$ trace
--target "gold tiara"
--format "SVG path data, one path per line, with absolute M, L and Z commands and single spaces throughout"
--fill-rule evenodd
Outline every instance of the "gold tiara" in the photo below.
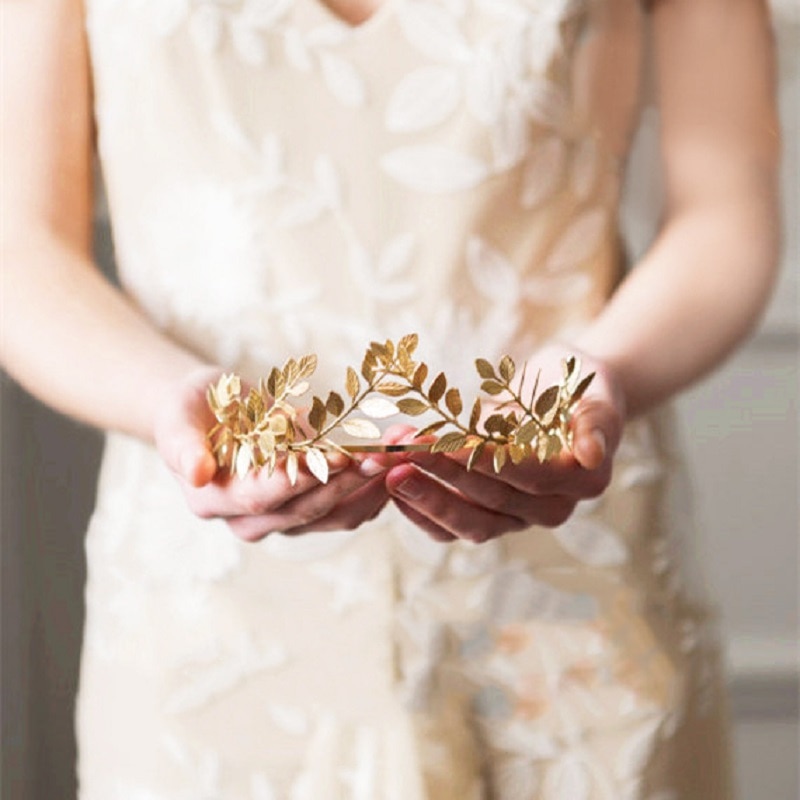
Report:
M 514 360 L 505 354 L 496 367 L 481 357 L 474 362 L 487 398 L 472 401 L 467 422 L 462 419 L 466 407 L 459 389 L 451 385 L 442 371 L 429 381 L 429 367 L 414 357 L 418 343 L 418 334 L 408 334 L 395 342 L 372 342 L 366 350 L 359 372 L 347 367 L 343 394 L 330 390 L 326 399 L 316 396 L 298 408 L 293 403 L 308 394 L 310 378 L 317 368 L 317 355 L 288 359 L 282 368 L 275 367 L 245 394 L 241 379 L 235 374 L 224 374 L 207 389 L 207 401 L 217 421 L 207 436 L 219 467 L 242 478 L 251 470 L 266 468 L 271 475 L 281 457 L 293 485 L 297 479 L 300 453 L 311 473 L 324 484 L 329 476 L 326 453 L 393 452 L 416 450 L 444 453 L 468 450 L 468 470 L 485 451 L 491 451 L 494 471 L 499 472 L 508 461 L 517 464 L 532 456 L 542 462 L 552 458 L 573 445 L 569 422 L 572 410 L 593 379 L 594 372 L 581 379 L 579 360 L 573 356 L 562 360 L 562 381 L 539 392 L 540 370 L 529 389 L 526 385 L 527 363 L 518 377 Z M 399 415 L 412 416 L 433 415 L 435 420 L 416 431 L 415 438 L 438 435 L 434 442 L 391 445 L 373 443 L 383 435 L 374 421 Z M 341 443 L 332 438 L 338 432 L 363 441 L 355 444 Z

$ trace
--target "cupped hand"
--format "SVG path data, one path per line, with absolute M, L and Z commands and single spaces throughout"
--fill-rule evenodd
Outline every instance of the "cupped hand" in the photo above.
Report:
M 553 346 L 539 352 L 532 360 L 531 367 L 542 368 L 542 387 L 549 385 L 547 377 L 558 379 L 561 358 L 569 351 L 581 358 L 584 374 L 594 371 L 596 376 L 574 409 L 571 424 L 574 439 L 572 450 L 542 464 L 532 457 L 518 465 L 507 463 L 499 473 L 495 473 L 489 447 L 468 472 L 466 468 L 468 450 L 450 454 L 411 453 L 401 464 L 389 469 L 386 475 L 386 486 L 397 507 L 413 522 L 438 541 L 466 540 L 483 542 L 508 532 L 536 525 L 554 528 L 567 520 L 580 500 L 600 495 L 610 483 L 613 458 L 621 436 L 625 418 L 625 402 L 618 382 L 607 365 L 584 354 Z M 394 441 L 410 441 L 412 437 L 407 430 L 394 429 Z
M 220 369 L 201 368 L 179 381 L 159 410 L 154 426 L 154 438 L 157 450 L 178 479 L 189 508 L 200 518 L 223 518 L 234 534 L 245 541 L 257 541 L 276 531 L 292 535 L 315 531 L 353 529 L 377 515 L 389 499 L 384 479 L 385 466 L 378 457 L 370 457 L 359 462 L 340 454 L 329 457 L 329 481 L 323 485 L 307 470 L 301 456 L 297 479 L 293 486 L 281 462 L 270 477 L 267 470 L 252 471 L 242 478 L 220 473 L 207 441 L 206 434 L 215 421 L 206 401 L 206 387 L 219 378 Z

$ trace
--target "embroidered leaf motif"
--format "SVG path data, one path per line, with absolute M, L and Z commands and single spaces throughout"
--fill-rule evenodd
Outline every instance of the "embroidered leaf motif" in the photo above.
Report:
M 517 296 L 519 284 L 517 275 L 513 265 L 506 257 L 480 237 L 474 236 L 468 242 L 466 252 L 467 267 L 471 279 L 476 288 L 489 299 L 497 303 L 511 304 Z
M 362 78 L 357 69 L 343 58 L 330 52 L 325 52 L 320 55 L 320 64 L 324 81 L 332 93 L 343 105 L 353 108 L 363 107 L 366 103 L 366 87 Z
M 555 272 L 580 267 L 585 261 L 595 254 L 602 242 L 606 228 L 607 220 L 606 210 L 599 208 L 594 208 L 580 214 L 569 226 L 563 235 L 558 239 L 545 263 L 546 271 Z
M 412 189 L 427 193 L 447 193 L 473 188 L 485 180 L 489 173 L 487 165 L 473 156 L 467 155 L 441 145 L 430 144 L 397 148 L 386 153 L 380 160 L 381 168 L 398 182 Z
M 533 121 L 545 128 L 559 130 L 566 126 L 568 114 L 568 102 L 563 90 L 551 82 L 542 79 L 531 83 L 527 88 L 526 95 L 526 105 L 527 113 Z
M 266 44 L 261 35 L 249 25 L 238 19 L 234 19 L 230 26 L 230 33 L 236 53 L 244 63 L 256 67 L 261 66 L 267 61 L 267 49 Z
M 242 12 L 242 20 L 248 25 L 256 29 L 266 30 L 274 26 L 281 18 L 285 16 L 293 4 L 293 0 L 259 0 L 259 2 L 250 2 L 246 4 Z
M 222 13 L 220 9 L 206 5 L 195 10 L 191 17 L 189 24 L 190 36 L 199 49 L 207 53 L 212 53 L 220 46 L 223 29 Z
M 456 108 L 460 100 L 460 86 L 458 72 L 454 69 L 442 66 L 426 66 L 414 70 L 402 79 L 391 95 L 386 112 L 385 123 L 388 130 L 395 133 L 404 133 L 418 131 L 437 125 L 449 117 Z
M 434 61 L 445 62 L 464 62 L 470 59 L 471 49 L 453 17 L 440 7 L 426 0 L 410 0 L 398 6 L 398 17 L 404 34 L 409 43 Z
M 544 800 L 563 800 L 568 797 L 572 800 L 589 800 L 591 789 L 590 779 L 585 764 L 575 757 L 563 756 L 549 767 L 545 778 L 543 796 Z
M 563 174 L 566 156 L 566 148 L 562 140 L 553 135 L 533 145 L 527 157 L 523 175 L 523 182 L 520 200 L 523 207 L 527 209 L 532 209 L 538 206 L 552 195 L 559 187 Z
M 405 270 L 409 265 L 414 255 L 417 243 L 417 238 L 415 234 L 408 232 L 394 237 L 382 249 L 378 262 L 378 274 L 385 279 L 394 277 Z
M 300 708 L 276 703 L 269 703 L 267 710 L 274 724 L 284 732 L 292 735 L 299 736 L 303 735 L 308 729 L 308 718 L 306 712 Z
M 251 796 L 251 800 L 277 800 L 277 794 L 264 773 L 260 772 L 251 775 L 250 786 Z
M 627 548 L 617 533 L 597 520 L 586 517 L 574 516 L 563 525 L 553 530 L 554 535 L 562 547 L 572 556 L 587 565 L 598 567 L 618 566 L 627 562 L 629 557 Z
M 466 105 L 470 113 L 483 124 L 487 126 L 494 125 L 498 119 L 502 109 L 507 87 L 503 68 L 490 48 L 482 44 L 470 65 L 465 83 Z
M 492 147 L 494 156 L 493 163 L 496 170 L 501 171 L 510 169 L 523 160 L 527 152 L 529 144 L 529 123 L 523 104 L 517 98 L 512 98 L 507 101 L 498 121 L 492 129 L 491 134 Z
M 576 303 L 586 297 L 592 289 L 594 283 L 592 275 L 581 272 L 576 274 L 544 275 L 535 274 L 526 278 L 522 287 L 524 295 L 527 299 L 539 306 L 554 307 Z
M 284 44 L 286 57 L 289 64 L 300 72 L 308 72 L 312 71 L 314 67 L 314 63 L 310 53 L 299 31 L 293 27 L 289 27 L 285 33 Z

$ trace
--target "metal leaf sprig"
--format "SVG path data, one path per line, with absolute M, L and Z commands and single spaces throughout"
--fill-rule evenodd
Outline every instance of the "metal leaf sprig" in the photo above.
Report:
M 244 396 L 239 376 L 226 374 L 208 388 L 207 398 L 217 422 L 208 434 L 218 465 L 243 477 L 252 469 L 267 468 L 271 475 L 280 457 L 284 457 L 289 480 L 294 484 L 297 478 L 301 453 L 310 472 L 323 483 L 328 480 L 328 464 L 325 454 L 334 451 L 348 454 L 377 447 L 366 445 L 341 445 L 330 437 L 337 429 L 359 439 L 379 439 L 382 433 L 373 421 L 398 415 L 417 416 L 431 412 L 437 419 L 416 432 L 418 437 L 441 434 L 427 449 L 444 454 L 469 449 L 468 470 L 487 449 L 491 449 L 494 471 L 499 472 L 509 460 L 517 465 L 530 456 L 545 462 L 573 445 L 569 422 L 572 410 L 591 382 L 595 373 L 580 378 L 580 363 L 574 356 L 562 361 L 562 380 L 538 393 L 540 372 L 529 389 L 526 384 L 527 363 L 517 381 L 514 360 L 505 354 L 496 367 L 481 357 L 474 362 L 488 400 L 474 399 L 467 422 L 462 421 L 464 406 L 460 390 L 450 385 L 443 371 L 429 381 L 429 367 L 414 358 L 419 336 L 410 333 L 398 341 L 372 342 L 364 354 L 359 375 L 351 366 L 346 370 L 344 395 L 331 390 L 324 401 L 315 395 L 304 413 L 290 402 L 306 394 L 318 361 L 314 354 L 288 360 L 281 369 L 276 367 Z

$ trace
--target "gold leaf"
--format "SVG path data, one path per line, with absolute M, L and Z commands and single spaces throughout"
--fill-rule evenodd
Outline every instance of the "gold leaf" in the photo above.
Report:
M 419 338 L 417 333 L 412 333 L 404 336 L 400 339 L 399 345 L 405 349 L 409 356 L 412 356 L 418 345 Z
M 530 448 L 528 445 L 512 443 L 508 446 L 509 454 L 513 464 L 518 465 L 530 454 Z
M 499 473 L 502 469 L 506 462 L 507 456 L 507 452 L 505 446 L 497 446 L 494 451 L 493 458 L 493 465 L 495 473 Z
M 431 403 L 435 404 L 439 402 L 444 394 L 447 387 L 447 380 L 444 373 L 440 372 L 436 377 L 431 385 L 428 393 L 428 397 Z
M 397 353 L 396 360 L 402 374 L 405 375 L 409 375 L 413 374 L 414 364 L 405 347 L 404 347 L 402 343 L 397 347 Z
M 489 433 L 499 433 L 503 432 L 506 426 L 506 422 L 502 415 L 498 413 L 489 416 L 484 423 L 485 430 Z
M 547 446 L 545 456 L 545 461 L 558 455 L 562 449 L 562 444 L 558 436 L 553 435 L 548 437 L 547 442 Z
M 377 365 L 377 360 L 369 351 L 365 356 L 361 368 L 361 373 L 365 380 L 370 382 L 373 380 L 375 369 Z
M 360 390 L 360 382 L 357 374 L 353 368 L 348 366 L 346 376 L 346 391 L 351 398 L 355 398 Z M 363 374 L 363 367 L 362 372 Z
M 297 380 L 299 373 L 299 365 L 293 358 L 289 358 L 284 365 L 282 373 L 285 383 L 290 386 Z
M 270 430 L 261 433 L 258 440 L 258 444 L 261 454 L 268 455 L 275 450 L 276 442 L 275 434 Z
M 592 372 L 581 380 L 570 397 L 569 402 L 570 406 L 574 405 L 583 395 L 593 380 L 596 373 Z
M 298 479 L 298 454 L 294 451 L 289 451 L 287 454 L 285 466 L 286 473 L 291 486 L 295 486 Z
M 316 354 L 309 354 L 304 356 L 300 359 L 297 378 L 300 379 L 305 379 L 310 378 L 316 370 L 318 361 Z
M 309 383 L 306 381 L 300 381 L 295 384 L 289 386 L 286 392 L 292 396 L 297 397 L 301 396 L 307 392 L 309 388 Z
M 494 379 L 485 379 L 481 385 L 481 390 L 490 395 L 498 395 L 505 391 L 505 387 Z
M 311 473 L 323 484 L 327 483 L 329 475 L 329 467 L 328 462 L 323 453 L 318 448 L 310 447 L 305 450 L 306 465 Z
M 474 401 L 470 417 L 469 426 L 470 431 L 476 431 L 478 423 L 480 420 L 482 410 L 480 397 Z
M 484 451 L 486 447 L 486 442 L 481 441 L 473 448 L 469 456 L 467 461 L 466 468 L 468 471 L 472 469 L 475 463 L 480 457 Z
M 342 426 L 347 433 L 357 438 L 374 439 L 380 438 L 381 432 L 375 424 L 365 419 L 357 418 L 355 419 L 347 419 L 343 421 Z
M 384 398 L 376 397 L 371 397 L 366 399 L 359 404 L 359 408 L 365 415 L 374 419 L 383 419 L 393 416 L 399 412 L 398 406 L 394 403 Z
M 567 359 L 562 359 L 562 372 L 564 380 L 568 380 L 575 370 L 576 364 L 576 360 L 574 356 L 572 356 Z
M 338 393 L 331 391 L 329 394 L 325 404 L 328 412 L 334 416 L 338 417 L 344 412 L 345 406 L 343 399 Z
M 444 453 L 449 453 L 457 451 L 463 448 L 466 443 L 466 436 L 459 432 L 452 432 L 444 435 L 431 446 L 431 452 L 435 453 L 439 452 Z
M 527 445 L 531 444 L 539 429 L 539 427 L 535 420 L 530 420 L 519 427 L 514 436 L 515 442 L 520 445 Z
M 457 388 L 452 388 L 447 391 L 445 398 L 446 405 L 451 414 L 456 417 L 460 414 L 463 409 L 463 405 L 460 393 Z
M 554 410 L 559 396 L 559 386 L 551 386 L 540 395 L 535 404 L 535 411 L 538 416 L 544 418 Z
M 312 403 L 312 407 L 308 415 L 308 422 L 315 431 L 319 432 L 323 427 L 327 413 L 325 406 L 320 399 L 321 398 L 315 396 Z
M 429 410 L 429 406 L 424 402 L 414 398 L 403 398 L 398 401 L 397 407 L 402 414 L 413 416 L 417 416 L 424 413 Z
M 501 360 L 499 367 L 500 376 L 508 383 L 513 380 L 516 370 L 513 359 L 508 355 L 504 355 Z
M 282 394 L 285 384 L 283 376 L 281 372 L 277 367 L 273 367 L 267 379 L 267 389 L 270 395 L 274 398 L 276 398 Z
M 419 390 L 421 390 L 425 380 L 426 380 L 429 370 L 428 366 L 424 362 L 419 364 L 414 373 L 411 380 L 413 387 Z
M 384 344 L 374 341 L 370 343 L 369 352 L 375 356 L 378 360 L 382 361 L 391 360 L 393 353 L 393 347 L 392 343 L 388 341 Z
M 375 388 L 381 393 L 390 396 L 400 396 L 404 395 L 409 391 L 409 387 L 405 384 L 395 382 L 383 381 Z
M 277 414 L 270 417 L 269 422 L 269 429 L 275 436 L 284 436 L 287 432 L 289 423 L 286 417 L 282 414 Z
M 246 412 L 249 419 L 254 422 L 258 422 L 264 410 L 264 404 L 261 395 L 256 391 L 251 389 L 248 395 L 246 405 Z
M 250 469 L 252 462 L 253 451 L 251 445 L 248 443 L 244 443 L 240 445 L 236 458 L 235 465 L 235 470 L 237 477 L 241 479 L 245 477 Z
M 415 436 L 420 437 L 434 433 L 440 429 L 447 424 L 447 420 L 439 420 L 428 425 L 423 428 L 416 433 Z
M 493 366 L 486 359 L 478 358 L 475 362 L 476 368 L 480 377 L 484 379 L 496 379 L 496 375 Z

